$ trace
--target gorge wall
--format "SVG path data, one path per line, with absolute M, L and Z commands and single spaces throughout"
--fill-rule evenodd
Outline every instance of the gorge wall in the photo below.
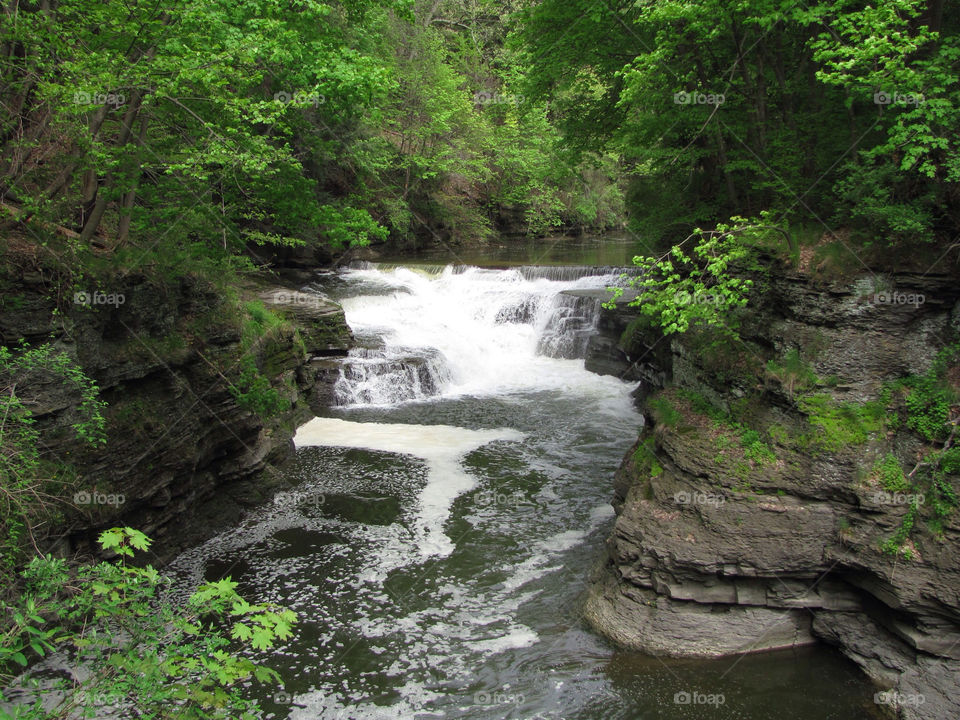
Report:
M 586 616 L 597 629 L 620 644 L 649 653 L 672 656 L 715 657 L 816 642 L 828 642 L 860 666 L 878 686 L 877 710 L 894 718 L 960 718 L 960 526 L 955 508 L 957 468 L 942 463 L 936 485 L 924 465 L 912 471 L 923 453 L 951 446 L 952 439 L 928 442 L 910 427 L 898 378 L 928 374 L 937 354 L 960 330 L 960 289 L 951 277 L 914 272 L 823 283 L 797 272 L 777 270 L 760 283 L 740 333 L 744 343 L 720 342 L 702 335 L 664 337 L 621 309 L 607 314 L 608 331 L 627 330 L 615 349 L 608 340 L 593 344 L 604 361 L 592 363 L 599 370 L 622 375 L 626 366 L 639 377 L 645 428 L 616 475 L 614 504 L 617 514 L 606 561 L 596 570 L 586 604 Z M 941 379 L 956 390 L 959 374 L 955 356 L 948 362 Z
M 187 276 L 164 282 L 129 275 L 112 283 L 109 293 L 124 300 L 113 304 L 94 302 L 92 291 L 77 301 L 67 297 L 57 312 L 51 291 L 54 279 L 40 270 L 6 278 L 8 292 L 0 316 L 0 336 L 10 345 L 22 338 L 33 344 L 48 342 L 66 353 L 99 385 L 105 408 L 107 444 L 97 450 L 80 443 L 68 427 L 76 418 L 78 396 L 68 383 L 39 381 L 24 390 L 44 439 L 43 457 L 70 479 L 57 501 L 60 511 L 53 527 L 43 527 L 42 544 L 62 555 L 92 552 L 99 530 L 118 525 L 134 526 L 154 538 L 152 562 L 162 562 L 179 550 L 240 519 L 245 508 L 266 501 L 284 481 L 272 470 L 292 453 L 292 436 L 297 425 L 313 416 L 312 408 L 329 404 L 335 375 L 328 356 L 345 355 L 353 339 L 340 307 L 316 295 L 296 292 L 297 282 L 245 288 L 241 295 L 275 311 L 286 322 L 265 332 L 252 343 L 242 342 L 243 320 L 216 290 Z M 262 415 L 239 401 L 234 388 L 240 386 L 247 359 L 283 398 L 283 411 Z

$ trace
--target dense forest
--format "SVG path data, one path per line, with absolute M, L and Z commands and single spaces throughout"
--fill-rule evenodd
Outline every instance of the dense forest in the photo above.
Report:
M 836 232 L 869 244 L 948 242 L 957 218 L 956 26 L 944 2 L 824 3 L 584 3 L 198 3 L 165 7 L 103 3 L 13 3 L 4 10 L 2 135 L 4 228 L 32 242 L 45 242 L 76 268 L 109 256 L 112 267 L 229 262 L 225 258 L 259 258 L 257 247 L 306 245 L 335 250 L 368 242 L 483 241 L 510 217 L 523 233 L 544 234 L 561 227 L 596 231 L 618 226 L 629 215 L 632 230 L 653 241 L 678 236 L 695 226 L 772 211 L 776 221 Z
M 177 717 L 253 717 L 257 704 L 231 695 L 228 688 L 251 678 L 270 683 L 277 675 L 227 651 L 229 637 L 262 650 L 289 636 L 295 616 L 284 608 L 246 603 L 230 582 L 211 583 L 196 593 L 187 611 L 166 605 L 156 614 L 157 571 L 128 560 L 151 540 L 133 528 L 105 530 L 99 539 L 105 554 L 124 561 L 75 567 L 48 555 L 72 470 L 47 457 L 25 386 L 69 383 L 79 398 L 69 431 L 91 452 L 106 444 L 106 406 L 93 379 L 59 344 L 78 306 L 116 303 L 117 288 L 132 276 L 157 289 L 189 278 L 219 296 L 218 322 L 239 326 L 246 347 L 281 321 L 241 291 L 293 258 L 303 268 L 346 262 L 368 245 L 401 252 L 565 235 L 628 234 L 647 250 L 635 262 L 647 270 L 648 313 L 667 335 L 701 324 L 726 328 L 725 340 L 740 340 L 728 313 L 744 305 L 750 285 L 730 272 L 777 259 L 836 275 L 901 268 L 955 275 L 960 219 L 960 9 L 954 0 L 830 0 L 807 3 L 788 0 L 202 0 L 194 1 L 7 0 L 0 28 L 0 304 L 5 313 L 39 313 L 30 295 L 40 286 L 59 336 L 24 336 L 5 327 L 0 356 L 0 575 L 3 579 L 0 681 L 54 649 L 93 617 L 103 633 L 77 641 L 95 667 L 110 667 L 110 692 L 137 694 L 151 718 L 169 702 L 197 704 Z M 236 398 L 264 416 L 283 404 L 261 367 L 243 364 L 232 378 Z M 28 708 L 23 717 L 67 717 L 86 702 L 77 694 L 54 709 Z M 121 656 L 113 652 L 117 639 L 134 635 L 150 650 Z M 710 305 L 676 303 L 677 292 L 721 297 Z M 203 625 L 213 615 L 231 619 L 231 633 Z

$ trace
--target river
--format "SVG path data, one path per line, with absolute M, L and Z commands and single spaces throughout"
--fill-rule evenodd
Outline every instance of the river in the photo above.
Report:
M 232 529 L 181 555 L 169 568 L 184 593 L 201 581 L 231 576 L 250 600 L 280 602 L 300 614 L 295 637 L 258 658 L 281 673 L 283 688 L 248 688 L 275 718 L 548 718 L 578 720 L 617 718 L 857 719 L 871 717 L 872 692 L 852 665 L 827 649 L 813 648 L 705 662 L 662 660 L 616 649 L 584 625 L 580 614 L 583 592 L 613 524 L 612 475 L 642 425 L 629 394 L 635 385 L 585 371 L 582 354 L 598 313 L 597 301 L 580 291 L 602 289 L 617 281 L 617 272 L 578 267 L 517 265 L 513 257 L 487 269 L 466 265 L 359 265 L 319 279 L 312 289 L 341 301 L 360 345 L 344 361 L 336 389 L 339 405 L 297 430 L 297 459 L 288 471 L 294 487 Z M 631 248 L 602 262 L 625 264 Z

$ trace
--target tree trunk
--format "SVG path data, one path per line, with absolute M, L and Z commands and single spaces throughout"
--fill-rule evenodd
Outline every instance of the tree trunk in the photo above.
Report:
M 96 194 L 96 200 L 91 211 L 84 224 L 80 236 L 81 242 L 89 242 L 97 230 L 104 214 L 107 204 L 106 194 L 100 192 L 98 187 Z M 136 121 L 139 114 L 141 99 L 141 94 L 137 90 L 133 95 L 130 107 L 124 115 L 116 145 L 120 150 L 126 146 L 132 133 L 132 126 Z M 110 187 L 113 182 L 113 172 L 108 172 L 104 182 L 104 187 Z
M 115 247 L 119 247 L 127 242 L 129 238 L 129 231 L 132 219 L 132 213 L 135 203 L 139 179 L 139 168 L 137 173 L 131 181 L 131 187 L 124 196 L 118 228 L 117 241 Z M 140 145 L 144 142 L 146 135 L 147 121 L 147 117 L 141 117 L 139 130 L 136 144 Z

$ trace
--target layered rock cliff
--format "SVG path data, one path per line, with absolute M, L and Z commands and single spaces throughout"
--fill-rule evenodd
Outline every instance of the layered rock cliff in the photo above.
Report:
M 227 303 L 215 289 L 188 276 L 163 282 L 141 276 L 118 278 L 101 297 L 93 287 L 74 298 L 56 298 L 55 280 L 41 270 L 5 278 L 5 301 L 0 312 L 0 337 L 10 346 L 22 338 L 32 344 L 48 342 L 67 353 L 99 385 L 105 406 L 108 440 L 104 449 L 89 449 L 68 432 L 78 399 L 66 383 L 30 387 L 29 403 L 45 439 L 44 455 L 70 477 L 69 486 L 63 489 L 61 521 L 57 528 L 46 528 L 46 545 L 63 554 L 92 551 L 98 530 L 115 525 L 132 525 L 154 538 L 155 562 L 239 519 L 246 507 L 266 500 L 283 481 L 273 469 L 291 454 L 294 428 L 314 414 L 312 407 L 327 405 L 335 375 L 326 357 L 346 354 L 352 339 L 340 307 L 315 295 L 296 292 L 297 283 L 246 288 L 243 297 L 273 310 L 287 321 L 264 332 L 252 342 L 241 337 L 244 318 L 237 315 L 237 302 Z M 279 412 L 260 414 L 239 396 L 244 372 L 257 372 L 281 396 Z
M 960 718 L 960 525 L 956 503 L 960 482 L 950 449 L 953 436 L 923 424 L 926 419 L 955 420 L 958 408 L 948 406 L 960 379 L 957 354 L 946 350 L 960 330 L 960 289 L 951 277 L 908 273 L 823 284 L 793 272 L 777 271 L 763 281 L 741 330 L 742 342 L 721 341 L 705 334 L 666 338 L 637 320 L 625 334 L 619 349 L 633 361 L 641 383 L 645 428 L 616 475 L 614 504 L 618 515 L 603 568 L 597 571 L 585 608 L 593 626 L 622 645 L 657 655 L 714 657 L 817 642 L 830 643 L 858 664 L 878 685 L 878 711 L 903 718 Z

